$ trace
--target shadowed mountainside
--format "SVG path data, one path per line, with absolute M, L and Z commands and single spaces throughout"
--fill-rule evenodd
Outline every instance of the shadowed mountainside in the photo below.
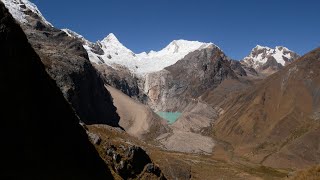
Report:
M 1 157 L 2 169 L 0 175 L 1 179 L 107 179 L 112 179 L 111 173 L 89 141 L 85 132 L 79 124 L 79 120 L 53 80 L 48 75 L 39 57 L 32 48 L 28 42 L 26 37 L 22 30 L 5 8 L 2 2 L 0 2 L 0 45 L 1 53 L 0 80 L 2 83 L 0 90 L 0 96 L 2 105 L 0 117 L 2 123 L 1 132 L 3 139 L 1 144 L 2 150 Z
M 22 23 L 21 25 L 30 43 L 39 56 L 51 78 L 55 80 L 57 84 L 64 96 L 70 103 L 82 121 L 88 124 L 106 124 L 118 127 L 119 117 L 116 112 L 115 114 L 116 109 L 113 104 L 111 94 L 105 89 L 103 80 L 100 77 L 97 71 L 90 62 L 86 51 L 79 40 L 70 37 L 63 31 L 50 26 L 46 25 L 39 16 L 31 11 L 28 11 L 28 23 Z

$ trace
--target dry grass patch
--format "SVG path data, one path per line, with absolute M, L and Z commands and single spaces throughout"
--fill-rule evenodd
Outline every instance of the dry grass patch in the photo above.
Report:
M 296 172 L 293 176 L 293 177 L 290 178 L 290 180 L 319 180 L 320 178 L 320 165 L 316 166 L 315 166 L 309 169 Z

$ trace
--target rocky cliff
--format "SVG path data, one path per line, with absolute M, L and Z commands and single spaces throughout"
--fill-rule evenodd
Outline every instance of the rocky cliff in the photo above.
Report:
M 229 59 L 218 47 L 212 46 L 211 47 L 193 52 L 189 54 L 175 64 L 166 68 L 161 71 L 149 74 L 146 77 L 144 91 L 149 98 L 149 105 L 154 109 L 158 111 L 181 111 L 193 100 L 200 96 L 209 89 L 215 88 L 224 80 L 228 78 L 237 78 L 236 73 L 231 68 Z
M 113 67 L 103 64 L 98 65 L 93 63 L 93 65 L 98 71 L 105 84 L 109 85 L 121 91 L 130 97 L 143 103 L 147 101 L 147 97 L 143 92 L 142 88 L 141 88 L 143 81 L 142 79 L 138 77 L 134 74 L 127 68 L 123 66 L 119 65 L 114 65 Z
M 9 13 L 0 1 L 0 47 L 1 51 L 0 80 L 2 83 L 0 90 L 0 97 L 3 105 L 1 109 L 0 117 L 2 124 L 1 130 L 2 142 L 1 155 L 2 169 L 0 175 L 1 179 L 112 179 L 111 173 L 89 141 L 85 132 L 79 124 L 79 119 L 65 99 L 56 84 L 47 73 L 39 57 L 32 48 L 22 30 Z
M 119 116 L 115 113 L 116 109 L 113 105 L 112 99 L 109 93 L 104 87 L 104 83 L 95 69 L 90 62 L 87 53 L 80 40 L 69 37 L 65 32 L 55 28 L 48 22 L 45 19 L 35 5 L 27 0 L 18 1 L 4 0 L 5 4 L 14 15 L 14 17 L 20 24 L 26 34 L 29 41 L 35 50 L 39 55 L 49 75 L 54 79 L 66 98 L 75 110 L 82 121 L 88 124 L 98 123 L 107 124 L 114 126 L 118 126 Z
M 97 72 L 90 62 L 88 56 L 81 43 L 75 39 L 70 38 L 67 34 L 62 31 L 53 28 L 49 28 L 45 30 L 38 30 L 29 24 L 24 26 L 24 29 L 30 42 L 41 58 L 49 74 L 57 83 L 64 95 L 66 99 L 70 102 L 82 121 L 88 124 L 93 124 L 100 123 L 114 126 L 118 126 L 119 116 L 115 113 L 116 109 L 113 104 L 112 99 L 109 92 L 105 89 L 103 80 L 102 80 Z

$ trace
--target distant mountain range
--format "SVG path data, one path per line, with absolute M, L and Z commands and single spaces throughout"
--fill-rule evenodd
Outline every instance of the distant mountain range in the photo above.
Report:
M 146 74 L 162 70 L 167 67 L 174 64 L 188 54 L 195 51 L 205 49 L 209 47 L 219 47 L 212 43 L 206 43 L 197 41 L 179 40 L 175 40 L 173 41 L 163 49 L 157 52 L 157 51 L 144 52 L 137 54 L 127 48 L 118 40 L 116 36 L 112 33 L 102 40 L 95 43 L 90 42 L 80 35 L 68 29 L 63 29 L 66 33 L 72 37 L 82 39 L 84 46 L 88 53 L 91 61 L 98 64 L 106 64 L 112 66 L 116 64 L 127 67 L 132 73 L 139 75 L 146 75 Z M 279 46 L 275 47 L 274 49 L 257 45 L 250 53 L 247 57 L 240 61 L 242 66 L 255 69 L 258 72 L 269 74 L 273 73 L 292 62 L 301 56 L 285 47 Z
M 104 39 L 95 43 L 88 41 L 81 35 L 69 29 L 63 29 L 63 31 L 67 33 L 70 37 L 81 39 L 84 47 L 87 51 L 91 62 L 99 64 L 106 64 L 110 66 L 119 65 L 125 66 L 127 68 L 133 73 L 139 75 L 139 76 L 162 70 L 166 67 L 171 66 L 188 54 L 197 50 L 201 50 L 209 47 L 210 46 L 218 47 L 212 43 L 207 43 L 195 41 L 179 40 L 175 40 L 160 51 L 156 51 L 144 52 L 137 54 L 124 46 L 112 32 Z M 266 73 L 270 74 L 278 70 L 282 67 L 290 63 L 299 57 L 299 55 L 285 47 L 279 46 L 275 47 L 274 49 L 258 45 L 252 49 L 251 53 L 241 61 L 242 66 L 253 68 L 258 72 Z M 6 6 L 17 21 L 25 24 L 32 19 L 30 17 L 39 19 L 46 25 L 52 26 L 52 24 L 48 22 L 38 9 L 36 5 L 27 0 L 11 1 L 13 0 L 3 0 Z

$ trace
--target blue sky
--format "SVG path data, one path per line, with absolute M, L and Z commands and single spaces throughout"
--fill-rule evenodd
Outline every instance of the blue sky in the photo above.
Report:
M 144 51 L 156 50 L 160 50 L 173 40 L 177 39 L 196 40 L 206 42 L 212 42 L 221 47 L 228 56 L 235 59 L 241 59 L 249 53 L 251 49 L 258 44 L 273 47 L 279 45 L 283 45 L 300 54 L 303 54 L 315 48 L 320 46 L 320 0 L 314 0 L 202 0 L 88 0 L 84 1 L 68 0 L 56 0 L 52 1 L 36 0 L 30 0 L 36 4 L 44 16 L 55 26 L 59 28 L 69 28 L 81 34 L 89 40 L 94 42 L 102 39 L 110 33 L 114 33 L 125 46 L 137 53 Z

